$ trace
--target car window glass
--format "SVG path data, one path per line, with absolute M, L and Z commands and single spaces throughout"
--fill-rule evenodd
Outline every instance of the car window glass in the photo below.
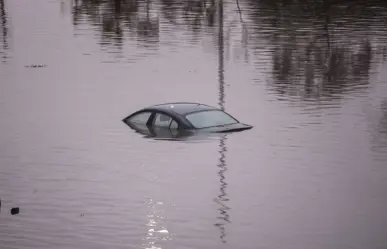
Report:
M 129 121 L 133 123 L 142 124 L 146 124 L 148 120 L 151 115 L 151 112 L 142 112 L 140 113 L 135 115 L 130 118 Z
M 173 119 L 169 116 L 161 113 L 157 113 L 155 116 L 154 121 L 154 126 L 161 127 L 169 127 L 172 120 Z
M 230 124 L 237 123 L 237 120 L 236 120 L 229 115 L 222 111 L 221 111 L 215 110 L 217 111 L 206 111 L 196 112 L 186 115 L 186 117 L 192 124 L 195 128 L 203 128 L 217 126 Z
M 137 132 L 138 132 L 142 134 L 147 134 L 147 135 L 151 134 L 151 133 L 147 125 L 145 124 L 132 123 L 132 125 L 131 123 L 133 129 Z
M 170 125 L 170 128 L 173 129 L 177 129 L 178 127 L 178 123 L 174 120 L 173 119 Z

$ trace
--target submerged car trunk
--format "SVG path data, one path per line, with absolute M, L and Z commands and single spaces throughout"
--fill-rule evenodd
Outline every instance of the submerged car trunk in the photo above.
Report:
M 250 129 L 253 127 L 251 126 L 246 124 L 240 123 L 236 123 L 234 124 L 226 125 L 222 126 L 212 127 L 203 129 L 203 131 L 213 132 L 217 133 L 228 132 L 236 132 Z

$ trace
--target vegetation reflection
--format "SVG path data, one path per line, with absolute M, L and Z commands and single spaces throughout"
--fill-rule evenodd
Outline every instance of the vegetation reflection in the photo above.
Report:
M 250 16 L 254 23 L 261 23 L 253 26 L 252 32 L 266 32 L 272 52 L 272 62 L 273 88 L 279 93 L 294 96 L 301 96 L 306 99 L 324 96 L 332 97 L 339 96 L 355 88 L 366 86 L 369 82 L 372 64 L 375 60 L 374 56 L 382 54 L 384 49 L 381 45 L 386 41 L 385 32 L 381 33 L 376 31 L 386 30 L 386 26 L 380 22 L 376 23 L 377 15 L 381 16 L 385 8 L 381 6 L 375 6 L 355 4 L 338 5 L 336 1 L 324 1 L 317 3 L 310 1 L 300 1 L 299 5 L 291 4 L 287 1 L 257 1 L 249 0 L 253 7 Z M 370 44 L 372 39 L 375 44 Z
M 6 11 L 5 2 L 4 0 L 0 0 L 0 30 L 1 46 L 0 53 L 2 56 L 2 61 L 5 62 L 6 62 L 7 56 L 6 51 L 9 47 L 8 46 L 8 30 L 7 15 Z
M 101 45 L 111 44 L 120 48 L 125 37 L 137 39 L 140 45 L 146 46 L 159 43 L 160 23 L 164 23 L 171 33 L 173 28 L 181 32 L 177 40 L 186 39 L 185 33 L 187 29 L 191 32 L 192 42 L 196 42 L 206 34 L 218 39 L 216 26 L 224 25 L 225 35 L 214 47 L 227 45 L 232 33 L 240 33 L 240 43 L 245 61 L 252 59 L 257 67 L 268 64 L 269 60 L 263 59 L 262 55 L 269 55 L 272 67 L 268 73 L 271 77 L 269 85 L 277 94 L 305 99 L 316 99 L 322 97 L 331 99 L 357 89 L 367 87 L 373 70 L 373 65 L 379 61 L 378 57 L 387 52 L 386 31 L 385 22 L 377 21 L 386 11 L 385 2 L 359 4 L 354 1 L 339 4 L 340 1 L 292 1 L 278 0 L 274 1 L 236 0 L 218 1 L 212 0 L 189 0 L 185 1 L 169 0 L 75 0 L 73 11 L 74 26 L 80 25 L 84 20 L 100 28 L 101 38 Z M 238 25 L 237 20 L 220 22 L 217 18 L 223 7 L 230 13 L 239 13 Z M 239 30 L 231 32 L 234 27 L 239 25 Z

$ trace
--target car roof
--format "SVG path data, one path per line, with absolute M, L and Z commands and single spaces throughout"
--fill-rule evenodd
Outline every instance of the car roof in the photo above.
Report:
M 167 103 L 154 105 L 144 109 L 148 109 L 159 110 L 169 112 L 174 112 L 180 115 L 185 115 L 189 113 L 203 111 L 214 110 L 218 110 L 220 109 L 214 107 L 199 103 L 189 102 L 176 102 L 172 103 Z

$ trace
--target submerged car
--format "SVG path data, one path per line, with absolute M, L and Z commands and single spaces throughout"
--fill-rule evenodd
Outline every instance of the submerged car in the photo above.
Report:
M 175 137 L 182 136 L 188 136 L 198 132 L 220 133 L 241 131 L 251 129 L 251 125 L 245 124 L 240 122 L 229 114 L 217 108 L 205 104 L 185 102 L 180 102 L 176 103 L 168 103 L 155 105 L 136 111 L 124 119 L 123 122 L 133 129 L 140 133 L 151 136 L 171 136 Z

